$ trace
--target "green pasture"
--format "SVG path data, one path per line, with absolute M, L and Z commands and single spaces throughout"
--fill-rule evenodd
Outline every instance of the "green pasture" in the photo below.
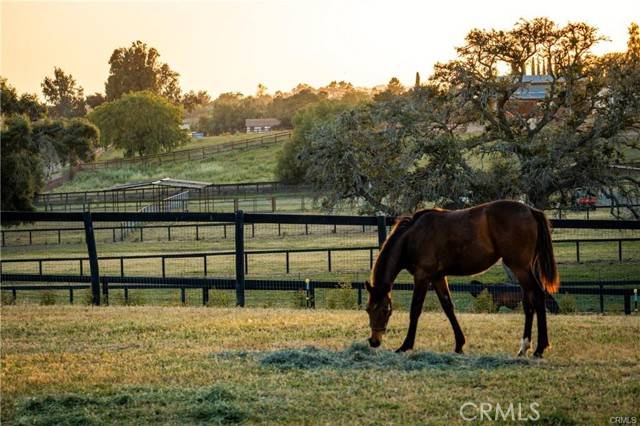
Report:
M 550 315 L 549 330 L 552 346 L 542 361 L 514 358 L 522 330 L 522 314 L 459 314 L 459 320 L 467 338 L 464 356 L 452 355 L 453 337 L 448 321 L 442 313 L 423 313 L 417 334 L 416 351 L 397 355 L 388 350 L 399 346 L 405 334 L 409 316 L 404 312 L 394 312 L 382 350 L 369 350 L 364 343 L 369 331 L 365 312 L 352 310 L 324 310 L 134 306 L 107 307 L 18 305 L 2 307 L 3 329 L 0 353 L 2 386 L 2 424 L 233 424 L 469 424 L 459 416 L 464 403 L 520 404 L 526 415 L 533 414 L 529 408 L 535 402 L 541 424 L 607 424 L 612 416 L 638 416 L 640 357 L 636 343 L 640 327 L 639 317 Z
M 237 133 L 203 137 L 202 139 L 189 138 L 186 144 L 175 149 L 178 150 L 192 149 L 213 146 L 263 136 L 269 136 L 279 132 L 264 132 L 266 133 L 257 134 Z M 124 150 L 110 147 L 99 153 L 95 161 L 102 161 L 125 158 L 124 154 Z
M 254 148 L 245 151 L 239 150 L 223 152 L 211 159 L 156 165 L 132 164 L 117 168 L 92 171 L 88 170 L 79 172 L 72 181 L 66 183 L 56 188 L 53 192 L 62 192 L 88 190 L 94 190 L 98 188 L 107 188 L 116 184 L 157 179 L 168 177 L 180 179 L 203 181 L 215 183 L 230 183 L 254 181 L 273 181 L 275 177 L 274 172 L 277 154 L 281 149 L 280 144 L 266 147 Z

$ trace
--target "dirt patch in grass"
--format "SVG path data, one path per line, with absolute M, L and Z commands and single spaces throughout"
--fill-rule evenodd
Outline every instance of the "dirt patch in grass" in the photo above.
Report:
M 526 358 L 515 358 L 511 356 L 502 354 L 493 356 L 488 355 L 480 356 L 461 355 L 450 353 L 439 353 L 427 351 L 412 351 L 408 353 L 397 353 L 387 350 L 372 349 L 365 344 L 355 343 L 343 350 L 336 351 L 310 346 L 299 349 L 292 348 L 266 352 L 261 351 L 249 352 L 245 351 L 231 352 L 221 352 L 213 356 L 223 359 L 251 358 L 258 362 L 261 367 L 274 367 L 281 370 L 299 369 L 303 370 L 322 369 L 393 369 L 407 371 L 430 369 L 493 369 L 514 366 L 524 366 L 535 365 L 536 361 Z

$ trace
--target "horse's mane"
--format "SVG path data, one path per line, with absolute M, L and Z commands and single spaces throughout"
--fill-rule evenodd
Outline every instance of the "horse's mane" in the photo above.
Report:
M 424 209 L 416 212 L 412 215 L 404 215 L 397 218 L 391 230 L 389 235 L 381 247 L 380 252 L 376 260 L 370 276 L 370 284 L 375 287 L 375 278 L 377 269 L 382 265 L 386 264 L 391 253 L 397 242 L 416 221 L 425 214 L 436 211 L 442 211 L 439 209 Z

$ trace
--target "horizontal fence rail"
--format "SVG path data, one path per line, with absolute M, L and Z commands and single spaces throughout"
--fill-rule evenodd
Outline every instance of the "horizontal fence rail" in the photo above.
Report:
M 83 226 L 59 227 L 52 230 L 58 236 L 68 231 L 83 235 L 87 250 L 85 256 L 25 257 L 2 260 L 2 291 L 11 293 L 15 300 L 16 292 L 41 290 L 68 291 L 71 302 L 78 291 L 89 290 L 94 304 L 107 303 L 110 290 L 125 291 L 125 300 L 129 290 L 178 289 L 183 303 L 189 289 L 201 289 L 203 303 L 208 303 L 208 290 L 234 290 L 237 305 L 244 306 L 246 292 L 280 290 L 302 291 L 305 301 L 316 300 L 315 289 L 337 289 L 345 284 L 330 278 L 336 267 L 336 259 L 344 254 L 362 253 L 352 260 L 343 261 L 341 268 L 352 268 L 355 272 L 371 268 L 380 246 L 395 218 L 378 216 L 355 216 L 256 214 L 239 211 L 232 213 L 199 213 L 179 211 L 149 211 L 137 213 L 113 212 L 1 212 L 3 222 L 81 222 Z M 166 242 L 177 238 L 178 230 L 213 228 L 223 232 L 217 237 L 233 239 L 234 249 L 141 254 L 101 255 L 96 248 L 97 236 L 107 232 L 108 240 L 127 239 L 126 235 L 115 235 L 124 227 L 140 233 L 140 242 L 144 241 L 144 232 L 166 231 Z M 342 246 L 292 247 L 260 249 L 252 248 L 249 243 L 256 233 L 273 233 L 272 238 L 280 237 L 280 225 L 297 225 L 302 238 L 319 238 L 323 235 L 335 233 L 336 227 L 350 226 L 343 233 L 344 239 L 362 232 L 367 233 L 367 238 L 374 236 L 377 244 Z M 590 280 L 564 280 L 559 294 L 577 294 L 598 298 L 601 312 L 612 296 L 624 299 L 624 312 L 629 313 L 635 286 L 640 285 L 640 269 L 638 275 L 620 280 L 603 276 Z M 640 221 L 600 220 L 551 220 L 555 229 L 640 231 Z M 554 243 L 576 247 L 576 262 L 580 263 L 581 249 L 591 244 L 607 243 L 618 249 L 618 262 L 625 260 L 625 244 L 637 244 L 640 240 L 640 233 L 626 237 L 580 238 L 555 238 Z M 303 280 L 304 273 L 298 273 L 299 279 L 288 278 L 295 272 L 294 262 L 310 256 L 317 260 L 312 269 L 319 276 L 327 276 L 326 280 Z M 135 265 L 141 261 L 155 262 L 149 276 L 139 276 Z M 3 237 L 15 233 L 35 233 L 51 231 L 35 228 L 4 230 Z M 452 280 L 452 291 L 469 292 L 473 285 Z M 188 270 L 172 271 L 171 266 L 177 260 L 192 261 Z M 360 305 L 362 297 L 362 282 L 356 279 L 348 285 L 355 291 Z M 492 293 L 519 291 L 519 286 L 502 285 L 500 290 L 492 289 Z M 265 261 L 272 264 L 264 279 L 256 279 Z M 411 290 L 413 285 L 399 281 L 394 290 Z M 180 211 L 185 200 L 179 197 L 169 201 Z M 26 265 L 30 270 L 15 270 L 14 265 Z M 234 260 L 223 265 L 216 259 Z M 140 225 L 144 222 L 162 222 L 154 225 Z M 311 226 L 324 226 L 321 232 Z M 228 271 L 221 275 L 219 265 Z M 75 263 L 76 269 L 67 267 Z M 273 278 L 282 275 L 286 279 Z
M 99 209 L 106 211 L 119 211 L 131 204 L 156 201 L 186 190 L 192 191 L 192 198 L 198 200 L 214 200 L 225 197 L 239 198 L 256 195 L 265 195 L 302 192 L 309 192 L 310 188 L 305 185 L 291 185 L 279 182 L 246 182 L 244 183 L 211 184 L 201 188 L 182 186 L 178 184 L 170 186 L 150 184 L 137 187 L 109 188 L 99 190 L 43 193 L 35 196 L 34 204 L 38 209 L 46 211 L 76 211 L 84 206 L 85 211 L 93 206 L 94 210 Z
M 268 146 L 280 143 L 290 139 L 291 131 L 284 131 L 273 134 L 263 135 L 225 143 L 207 145 L 199 148 L 195 148 L 180 150 L 176 150 L 171 152 L 153 155 L 137 157 L 118 159 L 89 163 L 83 163 L 80 170 L 96 170 L 112 168 L 118 168 L 124 165 L 139 164 L 162 164 L 171 163 L 179 161 L 191 161 L 207 159 L 216 154 L 227 151 Z
M 220 153 L 236 150 L 242 150 L 265 147 L 275 145 L 290 139 L 291 135 L 291 131 L 283 131 L 274 134 L 264 135 L 218 144 L 206 145 L 202 147 L 180 150 L 154 155 L 129 158 L 116 159 L 87 163 L 82 163 L 72 166 L 58 177 L 48 181 L 45 186 L 47 190 L 53 189 L 63 184 L 72 180 L 77 172 L 85 170 L 102 170 L 112 168 L 119 168 L 128 165 L 135 165 L 142 164 L 146 165 L 157 164 L 168 164 L 181 161 L 192 161 L 208 159 Z

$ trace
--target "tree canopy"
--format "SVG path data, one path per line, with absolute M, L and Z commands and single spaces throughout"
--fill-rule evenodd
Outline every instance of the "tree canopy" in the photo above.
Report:
M 554 202 L 566 203 L 578 187 L 603 193 L 621 202 L 629 200 L 639 189 L 637 180 L 620 172 L 614 165 L 624 162 L 625 148 L 637 148 L 640 103 L 637 51 L 637 26 L 631 26 L 629 47 L 627 53 L 597 56 L 591 50 L 602 38 L 596 29 L 584 23 L 571 23 L 561 28 L 545 17 L 529 21 L 521 20 L 509 31 L 473 29 L 467 36 L 455 60 L 437 65 L 428 83 L 401 94 L 395 81 L 390 82 L 387 93 L 376 102 L 341 114 L 335 121 L 312 129 L 309 138 L 313 141 L 303 155 L 310 166 L 307 177 L 326 193 L 325 205 L 332 207 L 345 200 L 360 203 L 364 210 L 396 214 L 413 210 L 426 203 L 461 206 L 495 198 L 519 198 L 544 209 Z M 545 88 L 542 96 L 528 97 L 535 82 L 542 82 Z
M 144 91 L 125 94 L 115 101 L 107 102 L 99 106 L 89 114 L 89 119 L 99 127 L 101 135 L 101 142 L 103 146 L 111 145 L 124 151 L 126 156 L 155 154 L 165 151 L 169 151 L 186 142 L 187 136 L 181 128 L 183 112 L 182 107 L 173 104 L 163 97 L 148 91 Z
M 53 77 L 45 77 L 42 85 L 43 94 L 50 107 L 51 116 L 55 118 L 68 117 L 66 118 L 84 116 L 86 113 L 83 89 L 77 83 L 71 74 L 66 74 L 62 69 L 55 67 Z
M 15 114 L 26 114 L 32 121 L 37 120 L 45 116 L 47 112 L 46 106 L 40 102 L 35 94 L 23 93 L 22 95 L 18 96 L 16 89 L 8 83 L 6 78 L 0 77 L 0 108 L 2 115 L 7 116 Z
M 286 142 L 282 150 L 279 154 L 276 170 L 276 175 L 278 179 L 284 182 L 292 184 L 303 182 L 310 165 L 301 155 L 303 151 L 311 142 L 308 138 L 312 129 L 325 123 L 333 121 L 338 114 L 354 106 L 355 105 L 347 101 L 323 99 L 319 102 L 306 107 L 296 112 L 292 120 L 294 129 L 291 139 Z
M 42 188 L 44 184 L 43 173 L 43 167 L 38 144 L 34 141 L 30 119 L 25 115 L 13 115 L 4 120 L 2 131 L 1 146 L 2 151 L 0 172 L 1 176 L 1 208 L 5 211 L 33 211 L 33 198 Z
M 134 41 L 130 47 L 122 47 L 114 50 L 109 60 L 110 69 L 108 78 L 105 87 L 106 99 L 112 102 L 128 92 L 147 91 L 163 96 L 175 103 L 179 103 L 181 99 L 181 91 L 178 80 L 179 74 L 171 69 L 167 64 L 160 61 L 160 53 L 154 48 L 141 41 Z

